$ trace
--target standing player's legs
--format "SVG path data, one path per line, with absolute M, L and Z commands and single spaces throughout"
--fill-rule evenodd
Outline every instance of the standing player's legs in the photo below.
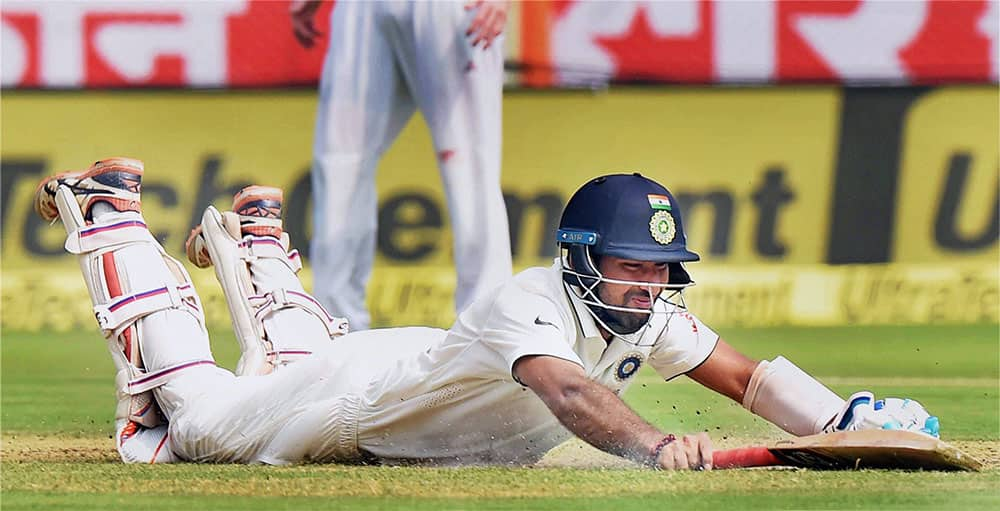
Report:
M 374 174 L 379 159 L 416 109 L 399 75 L 396 62 L 385 36 L 385 24 L 381 14 L 385 6 L 382 2 L 339 2 L 331 14 L 330 43 L 321 78 L 313 151 L 312 181 L 314 205 L 313 234 L 310 254 L 314 271 L 314 293 L 332 314 L 347 318 L 353 331 L 369 328 L 370 318 L 366 304 L 366 288 L 374 260 L 377 200 Z
M 282 191 L 276 187 L 248 186 L 234 196 L 233 211 L 220 212 L 210 205 L 205 212 L 201 223 L 193 229 L 185 245 L 188 258 L 198 267 L 214 266 L 216 275 L 223 289 L 242 354 L 236 369 L 236 375 L 259 375 L 268 373 L 329 344 L 332 338 L 346 333 L 348 325 L 345 320 L 331 316 L 303 287 L 296 274 L 302 268 L 298 251 L 290 249 L 289 236 L 282 229 Z
M 410 5 L 411 17 L 400 21 L 401 28 L 395 46 L 418 107 L 426 119 L 432 135 L 449 209 L 453 235 L 457 281 L 455 307 L 459 312 L 480 295 L 494 288 L 510 277 L 512 272 L 508 221 L 500 183 L 503 62 L 503 39 L 495 40 L 489 49 L 473 48 L 465 34 L 473 11 L 465 11 L 461 2 L 416 2 Z
M 162 387 L 183 377 L 197 385 L 232 375 L 216 367 L 210 350 L 200 302 L 182 265 L 166 254 L 147 228 L 141 213 L 139 192 L 144 169 L 141 162 L 123 157 L 97 161 L 87 171 L 64 173 L 48 178 L 40 184 L 35 197 L 35 210 L 47 221 L 61 218 L 68 234 L 66 249 L 77 256 L 94 306 L 95 315 L 108 344 L 117 372 L 116 447 L 125 462 L 168 462 L 178 460 L 171 448 L 165 424 L 175 410 L 160 399 Z

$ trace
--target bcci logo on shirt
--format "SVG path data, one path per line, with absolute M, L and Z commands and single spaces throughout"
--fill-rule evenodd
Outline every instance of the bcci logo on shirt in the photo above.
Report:
M 615 372 L 615 376 L 618 381 L 623 381 L 631 377 L 641 367 L 643 360 L 642 355 L 637 353 L 627 353 L 619 362 Z

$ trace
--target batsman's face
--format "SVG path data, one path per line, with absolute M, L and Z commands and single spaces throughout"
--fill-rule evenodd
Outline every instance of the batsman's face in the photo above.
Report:
M 605 304 L 651 311 L 655 299 L 669 280 L 669 264 L 616 258 L 612 256 L 601 257 L 598 268 L 602 275 L 609 279 L 647 283 L 645 285 L 602 282 L 597 286 L 597 295 Z M 646 324 L 649 318 L 649 313 L 617 311 L 605 309 L 608 319 L 615 323 L 622 333 L 633 333 Z

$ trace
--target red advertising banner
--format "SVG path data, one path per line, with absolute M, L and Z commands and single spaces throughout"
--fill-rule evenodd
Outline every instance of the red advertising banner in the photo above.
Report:
M 19 88 L 193 87 L 258 87 L 315 84 L 318 79 L 325 50 L 325 42 L 309 50 L 300 47 L 292 35 L 288 1 L 223 0 L 174 2 L 132 1 L 48 2 L 10 0 L 2 4 L 2 33 L 3 86 Z M 323 32 L 333 4 L 325 2 L 317 15 L 318 25 Z
M 522 22 L 521 45 L 526 83 L 533 86 L 584 85 L 612 80 L 693 83 L 856 82 L 896 84 L 997 81 L 999 8 L 997 0 L 746 0 L 674 0 L 667 2 L 614 2 L 570 0 L 555 2 L 527 2 L 522 7 Z
M 530 86 L 583 86 L 618 81 L 685 83 L 869 83 L 882 84 L 997 82 L 1000 0 L 738 0 L 602 1 L 526 1 L 514 6 L 508 26 L 510 32 L 508 58 L 511 67 L 521 70 L 520 83 Z M 209 1 L 111 1 L 65 2 L 7 0 L 2 3 L 2 86 L 8 88 L 203 87 L 262 87 L 315 84 L 319 75 L 327 38 L 309 51 L 299 46 L 291 33 L 288 1 L 217 0 Z M 317 25 L 324 33 L 333 4 L 326 2 L 317 14 Z

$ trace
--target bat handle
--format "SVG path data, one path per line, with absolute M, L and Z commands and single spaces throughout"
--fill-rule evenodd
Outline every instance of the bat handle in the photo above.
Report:
M 782 465 L 784 464 L 765 447 L 746 447 L 728 450 L 715 451 L 713 455 L 713 469 L 721 469 L 759 467 Z

